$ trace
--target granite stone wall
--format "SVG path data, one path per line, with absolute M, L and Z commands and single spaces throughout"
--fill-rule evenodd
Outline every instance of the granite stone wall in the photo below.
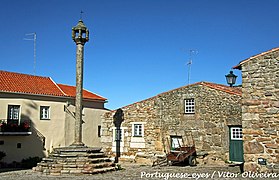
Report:
M 132 104 L 121 108 L 124 112 L 124 121 L 122 125 L 124 128 L 124 141 L 122 157 L 129 157 L 141 163 L 143 160 L 138 157 L 152 158 L 157 155 L 162 155 L 170 150 L 170 136 L 182 136 L 185 144 L 190 144 L 194 142 L 198 153 L 208 153 L 209 156 L 199 162 L 206 163 L 224 162 L 228 160 L 229 146 L 229 125 L 241 125 L 241 94 L 231 93 L 226 92 L 209 87 L 202 83 L 197 83 L 160 94 L 156 96 L 143 101 Z M 112 146 L 113 128 L 112 118 L 115 112 L 114 110 L 105 114 L 102 121 L 102 138 L 103 146 L 106 152 L 113 154 Z M 131 148 L 132 134 L 132 122 L 144 122 L 144 141 L 139 148 Z M 195 114 L 185 114 L 184 107 L 184 99 L 195 98 Z
M 275 51 L 272 51 L 263 55 L 255 57 L 241 65 L 242 69 L 243 102 L 242 111 L 244 147 L 245 170 L 259 171 L 263 171 L 279 169 L 279 50 Z M 259 158 L 263 158 L 267 160 L 267 165 L 261 165 L 257 162 Z

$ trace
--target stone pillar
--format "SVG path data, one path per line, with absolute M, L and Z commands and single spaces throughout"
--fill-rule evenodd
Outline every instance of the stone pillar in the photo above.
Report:
M 84 47 L 85 43 L 89 40 L 89 32 L 85 25 L 84 25 L 82 20 L 79 20 L 78 24 L 77 26 L 72 28 L 72 37 L 77 46 L 76 51 L 76 89 L 75 110 L 75 126 L 74 141 L 72 145 L 73 146 L 84 146 L 84 144 L 82 141 L 82 112 L 83 106 L 82 108 L 83 90 L 83 63 Z
M 83 59 L 84 45 L 82 44 L 77 44 L 76 53 L 76 90 L 75 109 L 75 118 L 76 116 L 75 123 L 75 132 L 74 141 L 73 145 L 79 146 L 83 146 L 84 145 L 82 142 L 82 111 L 83 107 L 82 105 L 83 93 L 82 88 L 83 90 Z

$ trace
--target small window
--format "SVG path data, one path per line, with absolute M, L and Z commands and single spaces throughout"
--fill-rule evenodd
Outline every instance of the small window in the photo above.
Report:
M 4 145 L 4 141 L 2 140 L 0 140 L 0 145 Z
M 115 135 L 114 140 L 115 142 L 118 138 L 121 142 L 122 140 L 122 129 L 119 129 L 119 132 L 116 128 L 115 131 Z
M 101 126 L 98 126 L 98 137 L 101 137 Z
M 141 124 L 134 124 L 134 132 L 133 136 L 136 137 L 142 137 L 143 135 L 142 131 L 143 133 L 143 125 Z
M 195 112 L 195 103 L 194 99 L 185 99 L 185 113 L 188 114 L 194 114 Z
M 21 149 L 19 148 L 21 148 L 21 143 L 17 143 L 17 148 Z
M 50 107 L 48 106 L 40 106 L 40 119 L 43 120 L 49 120 L 50 118 Z
M 8 105 L 8 119 L 11 120 L 19 120 L 20 112 L 20 106 L 18 105 Z
M 231 140 L 242 140 L 243 135 L 242 134 L 242 128 L 240 127 L 232 127 L 231 130 Z

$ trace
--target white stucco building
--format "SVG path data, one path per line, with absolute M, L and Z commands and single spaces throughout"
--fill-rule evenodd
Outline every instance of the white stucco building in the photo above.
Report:
M 0 151 L 6 152 L 6 156 L 2 161 L 9 163 L 15 161 L 20 161 L 24 158 L 33 157 L 37 156 L 42 157 L 46 156 L 51 152 L 53 148 L 67 146 L 71 145 L 74 140 L 74 126 L 75 96 L 76 90 L 75 86 L 56 84 L 51 78 L 3 71 L 0 71 L 0 146 Z M 101 147 L 100 138 L 101 134 L 101 115 L 107 111 L 104 107 L 106 99 L 87 90 L 83 90 L 83 133 L 83 142 L 88 146 Z

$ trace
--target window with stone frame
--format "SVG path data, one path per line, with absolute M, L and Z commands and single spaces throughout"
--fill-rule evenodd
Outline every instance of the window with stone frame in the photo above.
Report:
M 133 124 L 133 136 L 136 137 L 142 137 L 143 135 L 143 124 Z
M 185 99 L 184 102 L 185 108 L 184 113 L 187 114 L 194 114 L 195 112 L 195 102 L 194 98 L 189 98 L 191 99 Z
M 123 139 L 123 129 L 121 128 L 120 127 L 119 132 L 115 127 L 113 137 L 114 141 L 118 140 L 116 139 L 118 138 L 121 142 Z
M 49 120 L 50 118 L 50 107 L 48 106 L 40 106 L 40 119 L 43 120 Z

